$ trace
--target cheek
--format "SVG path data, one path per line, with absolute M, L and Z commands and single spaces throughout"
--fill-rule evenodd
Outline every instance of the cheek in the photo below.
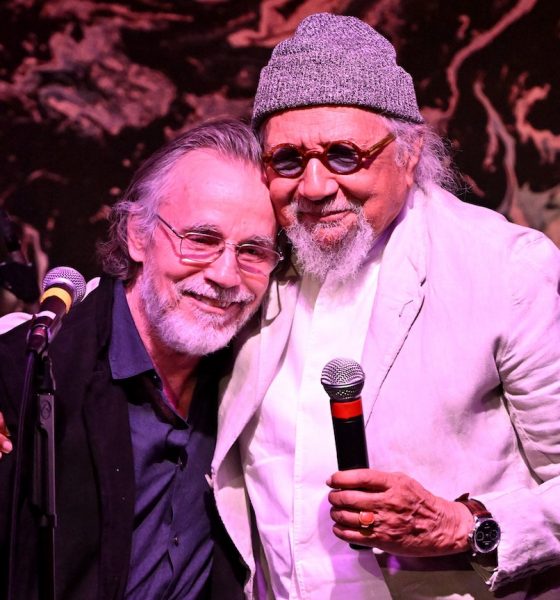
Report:
M 282 179 L 277 177 L 272 179 L 269 184 L 269 191 L 276 218 L 281 227 L 285 227 L 292 224 L 294 220 L 294 216 L 290 207 L 290 203 L 294 196 L 297 186 L 297 180 Z
M 246 283 L 247 287 L 250 292 L 255 295 L 255 299 L 252 304 L 252 306 L 258 306 L 261 302 L 268 288 L 270 277 L 264 277 L 262 278 L 255 279 Z
M 406 199 L 408 188 L 404 180 L 397 180 L 389 186 L 381 182 L 370 197 L 364 204 L 364 215 L 368 221 L 372 224 L 375 230 L 379 233 L 388 226 L 399 213 Z
M 161 260 L 156 263 L 154 262 L 148 265 L 148 275 L 151 280 L 154 292 L 160 294 L 169 300 L 177 301 L 178 295 L 176 285 L 188 279 L 200 277 L 200 269 L 181 264 L 180 260 L 173 257 L 173 260 Z
M 162 284 L 168 284 L 180 281 L 192 275 L 196 275 L 201 269 L 191 264 L 182 261 L 179 255 L 178 250 L 174 248 L 170 249 L 162 247 L 160 252 L 158 248 L 154 248 L 153 258 L 151 261 L 151 271 Z

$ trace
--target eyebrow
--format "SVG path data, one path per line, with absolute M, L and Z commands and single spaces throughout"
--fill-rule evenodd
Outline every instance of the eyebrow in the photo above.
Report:
M 214 225 L 209 223 L 200 222 L 182 227 L 182 232 L 189 232 L 206 233 L 221 236 L 221 231 Z
M 274 239 L 269 236 L 254 236 L 239 243 L 242 244 L 251 244 L 263 246 L 273 248 L 275 247 L 275 243 Z
M 224 238 L 223 233 L 214 224 L 206 223 L 197 223 L 189 226 L 185 226 L 181 229 L 182 233 L 191 232 L 203 233 L 215 235 Z M 260 235 L 253 235 L 238 242 L 238 245 L 243 244 L 251 244 L 263 246 L 271 248 L 275 248 L 275 238 L 270 236 Z

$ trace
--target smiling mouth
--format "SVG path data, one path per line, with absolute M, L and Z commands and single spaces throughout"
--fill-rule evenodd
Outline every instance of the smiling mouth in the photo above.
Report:
M 355 211 L 348 209 L 341 209 L 327 212 L 306 212 L 300 211 L 299 216 L 300 220 L 304 222 L 307 221 L 311 221 L 317 223 L 335 223 L 343 219 Z
M 238 305 L 240 303 L 216 299 L 201 295 L 191 291 L 186 290 L 181 293 L 185 297 L 190 297 L 199 302 L 211 307 L 220 309 L 225 310 L 229 308 L 234 305 Z

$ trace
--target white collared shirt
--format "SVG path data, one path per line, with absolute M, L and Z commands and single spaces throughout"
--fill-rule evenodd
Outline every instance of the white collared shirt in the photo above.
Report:
M 333 534 L 327 497 L 329 489 L 324 481 L 338 469 L 329 400 L 320 383 L 321 370 L 331 359 L 340 357 L 361 360 L 376 291 L 380 260 L 378 256 L 361 269 L 355 280 L 339 284 L 326 280 L 323 285 L 308 277 L 303 277 L 291 332 L 280 366 L 259 410 L 241 440 L 242 458 L 246 468 L 246 483 L 266 555 L 274 597 L 278 599 L 309 598 L 323 599 L 329 597 L 336 580 L 337 598 L 352 593 L 352 600 L 374 597 L 379 600 L 390 597 L 372 551 L 352 549 Z M 356 552 L 362 555 L 356 561 Z

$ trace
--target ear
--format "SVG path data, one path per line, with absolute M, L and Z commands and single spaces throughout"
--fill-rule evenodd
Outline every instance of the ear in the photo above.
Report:
M 137 222 L 138 218 L 133 216 L 128 219 L 127 226 L 127 237 L 128 251 L 131 258 L 136 262 L 141 263 L 144 261 L 145 249 L 145 239 L 140 230 Z
M 406 182 L 410 187 L 414 183 L 414 172 L 419 160 L 424 141 L 422 136 L 415 141 L 413 151 L 408 157 L 405 174 Z

